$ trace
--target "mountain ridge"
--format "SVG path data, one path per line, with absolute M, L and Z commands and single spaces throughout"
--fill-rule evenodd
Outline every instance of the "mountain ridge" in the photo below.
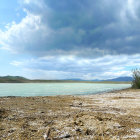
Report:
M 134 79 L 133 78 L 128 76 L 123 76 L 125 77 L 119 77 L 111 79 L 105 80 L 102 81 L 116 81 L 121 82 L 119 81 L 124 82 L 130 82 Z
M 71 79 L 55 80 L 45 80 L 39 79 L 31 80 L 21 76 L 0 76 L 0 83 L 42 83 L 47 82 L 47 83 L 51 82 L 49 83 L 54 82 L 81 82 L 79 81 L 84 82 L 84 81 L 87 82 L 110 82 L 108 81 L 113 82 L 131 82 L 133 79 L 134 78 L 126 76 L 124 77 L 119 77 L 111 79 L 103 80 L 97 80 L 99 79 L 91 80 L 75 79 Z

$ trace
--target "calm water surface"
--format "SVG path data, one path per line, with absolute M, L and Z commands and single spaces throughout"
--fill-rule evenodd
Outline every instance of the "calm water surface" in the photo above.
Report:
M 131 86 L 130 84 L 104 84 L 86 83 L 31 83 L 13 84 L 9 84 L 1 83 L 0 86 L 0 96 L 43 96 L 60 95 L 79 95 L 92 94 L 101 93 L 113 90 L 122 89 L 127 88 Z

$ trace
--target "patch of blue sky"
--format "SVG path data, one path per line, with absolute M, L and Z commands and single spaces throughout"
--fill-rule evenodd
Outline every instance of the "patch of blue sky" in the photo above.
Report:
M 127 71 L 133 71 L 135 69 L 139 68 L 139 66 L 135 64 L 135 65 L 130 66 L 126 66 L 125 69 Z
M 1 0 L 0 3 L 0 29 L 2 30 L 6 30 L 5 26 L 8 24 L 13 22 L 18 23 L 22 20 L 23 16 L 24 18 L 26 14 L 23 10 L 18 0 Z
M 18 71 L 21 71 L 21 68 L 20 67 L 16 67 L 16 66 L 11 64 L 12 62 L 17 61 L 23 61 L 26 59 L 24 58 L 29 59 L 31 59 L 31 57 L 26 55 L 26 56 L 25 58 L 25 55 L 17 54 L 16 55 L 9 52 L 10 51 L 2 50 L 1 48 L 0 53 L 0 66 L 1 64 L 0 71 L 0 75 L 8 75 L 6 74 L 11 75 L 18 75 L 17 72 Z M 21 74 L 20 72 L 18 73 Z

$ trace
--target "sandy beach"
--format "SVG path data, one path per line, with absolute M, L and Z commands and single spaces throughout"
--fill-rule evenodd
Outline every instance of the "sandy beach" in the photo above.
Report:
M 140 90 L 125 89 L 127 90 L 114 91 L 109 93 L 92 95 L 78 96 L 59 96 L 37 97 L 4 97 L 0 98 L 0 140 L 59 140 L 63 139 L 78 140 L 123 140 L 127 139 L 128 140 L 140 140 Z

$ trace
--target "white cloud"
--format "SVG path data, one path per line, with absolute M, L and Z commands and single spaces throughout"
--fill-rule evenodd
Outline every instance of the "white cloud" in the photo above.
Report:
M 41 17 L 37 15 L 33 15 L 29 13 L 26 14 L 28 15 L 24 18 L 22 20 L 19 24 L 17 24 L 14 22 L 11 23 L 11 25 L 9 24 L 6 26 L 7 30 L 5 31 L 0 31 L 0 44 L 1 44 L 3 49 L 7 49 L 13 51 L 11 52 L 21 53 L 25 52 L 25 48 L 27 47 L 29 48 L 26 48 L 30 50 L 30 46 L 34 47 L 36 43 L 37 44 L 39 45 L 39 42 L 47 36 L 47 32 L 50 30 L 47 30 L 47 27 L 42 25 L 41 22 Z
M 27 60 L 20 62 L 15 61 L 10 64 L 15 65 L 19 65 L 19 67 L 28 69 L 29 72 L 30 70 L 32 74 L 32 78 L 40 77 L 44 79 L 68 79 L 75 78 L 88 80 L 99 79 L 106 79 L 113 78 L 121 76 L 131 76 L 131 72 L 132 68 L 136 67 L 140 67 L 140 55 L 133 55 L 129 56 L 125 55 L 119 55 L 113 56 L 109 55 L 101 58 L 87 59 L 89 58 L 81 58 L 73 56 L 62 56 L 44 57 L 36 59 Z
M 11 65 L 16 66 L 22 66 L 23 62 L 15 61 L 14 61 L 10 63 Z
M 31 1 L 32 0 L 24 0 L 24 3 L 29 4 Z

